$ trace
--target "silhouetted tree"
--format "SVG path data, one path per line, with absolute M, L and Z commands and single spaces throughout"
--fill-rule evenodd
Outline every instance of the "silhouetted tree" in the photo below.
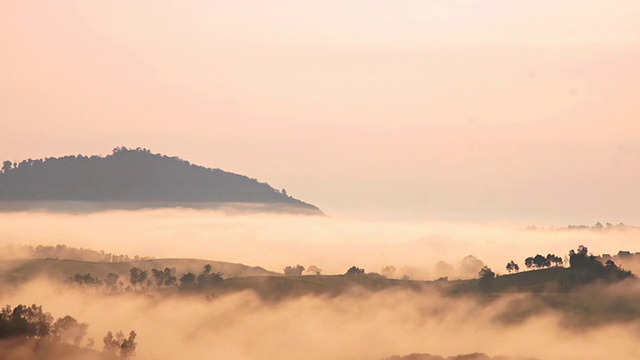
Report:
M 203 270 L 197 277 L 196 281 L 199 288 L 203 288 L 215 286 L 215 285 L 223 282 L 222 272 L 212 273 L 212 268 L 210 264 L 205 265 Z
M 135 331 L 131 331 L 128 338 L 124 339 L 120 345 L 120 353 L 121 357 L 125 358 L 130 356 L 134 356 L 136 348 L 137 344 L 135 341 L 137 335 Z
M 141 286 L 142 286 L 147 278 L 147 272 L 138 267 L 134 267 L 130 269 L 130 282 L 135 288 L 137 284 L 141 284 Z
M 493 282 L 496 276 L 494 272 L 489 268 L 489 267 L 485 266 L 478 272 L 479 278 L 479 285 L 481 289 L 482 290 L 486 291 L 490 290 L 493 286 Z
M 556 266 L 562 266 L 563 264 L 563 259 L 560 257 L 553 254 L 548 254 L 546 257 L 550 264 L 552 263 L 553 264 Z
M 529 257 L 525 259 L 525 264 L 527 268 L 530 268 L 534 266 L 534 259 L 533 257 Z
M 96 277 L 94 277 L 89 273 L 85 274 L 76 274 L 72 277 L 68 279 L 68 282 L 78 285 L 83 286 L 98 286 L 101 284 L 101 280 Z
M 7 160 L 3 162 L 2 171 L 4 173 L 5 173 L 9 172 L 12 168 L 13 165 L 11 161 Z
M 110 273 L 106 276 L 105 280 L 105 284 L 109 292 L 115 292 L 118 290 L 119 284 L 118 279 L 119 281 L 119 275 L 118 275 L 114 273 Z
M 353 267 L 349 268 L 345 275 L 352 276 L 357 276 L 366 274 L 364 269 L 361 269 L 355 266 L 351 266 Z
M 191 289 L 195 288 L 196 284 L 196 275 L 190 272 L 183 274 L 180 279 L 180 288 L 183 289 Z
M 539 268 L 549 267 L 551 264 L 551 262 L 545 257 L 539 254 L 537 254 L 533 259 L 533 260 L 535 267 L 541 269 Z
M 152 275 L 155 279 L 155 283 L 157 287 L 166 286 L 166 287 L 175 286 L 177 282 L 177 278 L 172 275 L 172 270 L 169 268 L 165 268 L 164 270 L 152 269 Z
M 0 311 L 0 339 L 11 337 L 34 337 L 38 338 L 47 336 L 49 335 L 52 319 L 51 315 L 43 311 L 42 306 L 38 306 L 34 304 L 32 306 L 18 305 L 12 309 L 11 306 L 8 305 Z
M 506 268 L 509 273 L 516 272 L 520 271 L 519 270 L 519 266 L 512 260 L 508 263 L 507 262 Z
M 300 265 L 296 265 L 295 267 L 288 266 L 283 269 L 285 276 L 301 276 L 303 271 L 306 269 L 304 267 Z

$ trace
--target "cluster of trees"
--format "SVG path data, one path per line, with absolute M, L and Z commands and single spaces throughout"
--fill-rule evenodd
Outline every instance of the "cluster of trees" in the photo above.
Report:
M 349 268 L 345 274 L 345 275 L 350 276 L 354 276 L 365 275 L 365 270 L 357 267 L 355 266 L 351 266 L 353 267 Z
M 30 306 L 20 304 L 14 307 L 8 305 L 0 310 L 0 339 L 17 338 L 40 339 L 48 339 L 58 342 L 79 346 L 87 333 L 88 324 L 79 322 L 69 314 L 54 321 L 50 313 L 44 311 L 42 307 L 35 304 Z M 127 339 L 120 332 L 114 337 L 110 331 L 104 339 L 104 351 L 113 354 L 117 353 L 124 358 L 134 355 L 137 343 L 135 342 L 136 334 L 133 330 Z M 88 338 L 86 348 L 94 348 L 94 339 Z
M 156 269 L 151 270 L 152 280 L 148 275 L 147 271 L 139 267 L 134 267 L 129 270 L 129 281 L 131 286 L 124 287 L 124 283 L 120 279 L 120 275 L 113 273 L 109 273 L 104 279 L 100 279 L 89 274 L 76 274 L 67 280 L 71 284 L 84 287 L 99 287 L 104 286 L 108 292 L 113 293 L 130 290 L 155 288 L 164 288 L 177 287 L 184 290 L 210 288 L 223 282 L 223 273 L 219 272 L 212 272 L 212 267 L 209 263 L 203 267 L 203 271 L 196 275 L 190 272 L 184 273 L 179 279 L 174 275 L 175 269 L 165 268 L 164 270 Z
M 125 255 L 109 253 L 102 250 L 98 251 L 90 249 L 80 248 L 76 248 L 59 244 L 54 246 L 48 245 L 39 245 L 35 247 L 27 245 L 9 245 L 1 249 L 2 253 L 6 254 L 10 257 L 15 258 L 54 259 L 75 260 L 97 262 L 123 262 L 145 260 L 153 259 L 150 257 L 145 257 L 136 255 L 132 257 Z
M 569 251 L 569 261 L 571 268 L 577 270 L 568 276 L 562 279 L 562 284 L 565 288 L 588 283 L 598 280 L 613 281 L 618 281 L 634 277 L 632 273 L 615 264 L 614 260 L 607 260 L 604 264 L 597 259 L 593 254 L 589 254 L 587 247 L 580 245 L 577 249 Z
M 611 223 L 608 222 L 603 225 L 601 222 L 598 222 L 592 226 L 582 225 L 569 225 L 568 224 L 567 229 L 575 230 L 590 229 L 594 230 L 613 229 L 623 229 L 628 227 L 628 226 L 621 222 L 621 223 L 615 225 Z
M 121 357 L 125 357 L 134 356 L 137 344 L 135 341 L 137 335 L 135 331 L 130 331 L 129 336 L 125 337 L 122 331 L 117 332 L 114 336 L 110 330 L 103 339 L 103 351 L 107 353 L 115 355 L 119 352 Z
M 303 272 L 308 275 L 321 275 L 322 270 L 318 267 L 314 265 L 309 266 L 309 268 L 305 269 L 305 267 L 298 264 L 295 266 L 286 266 L 283 270 L 284 275 L 287 276 L 302 276 Z
M 546 257 L 538 254 L 533 257 L 529 257 L 525 259 L 525 265 L 529 268 L 537 268 L 537 269 L 549 267 L 553 264 L 553 265 L 558 266 L 562 266 L 564 262 L 562 258 L 553 254 L 548 254 Z
M 299 264 L 294 267 L 290 266 L 285 267 L 283 270 L 285 276 L 301 276 L 305 268 Z

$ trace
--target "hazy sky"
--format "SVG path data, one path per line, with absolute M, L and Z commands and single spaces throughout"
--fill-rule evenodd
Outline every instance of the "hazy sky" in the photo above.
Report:
M 637 0 L 354 1 L 190 1 L 188 6 L 176 1 L 43 1 L 7 0 L 0 2 L 0 119 L 4 135 L 0 143 L 0 158 L 10 160 L 70 154 L 108 154 L 114 146 L 145 147 L 197 163 L 255 177 L 336 215 L 511 220 L 552 223 L 605 221 L 640 223 L 640 4 Z

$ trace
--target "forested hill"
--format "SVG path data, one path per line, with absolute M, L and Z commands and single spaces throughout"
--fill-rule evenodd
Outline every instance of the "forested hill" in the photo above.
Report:
M 206 204 L 237 203 L 254 203 L 306 210 L 321 213 L 317 207 L 289 196 L 285 190 L 279 191 L 266 184 L 242 175 L 195 165 L 179 158 L 151 153 L 148 149 L 118 147 L 114 149 L 112 154 L 104 157 L 75 155 L 34 160 L 29 159 L 16 163 L 4 160 L 0 174 L 0 203 L 50 202 L 65 201 L 126 203 L 152 203 L 167 206 L 175 205 L 184 206 L 207 207 Z

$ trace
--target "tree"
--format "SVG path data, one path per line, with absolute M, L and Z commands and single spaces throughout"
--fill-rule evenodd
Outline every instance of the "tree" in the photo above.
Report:
M 77 285 L 84 286 L 97 286 L 101 284 L 101 280 L 96 277 L 94 277 L 89 273 L 85 274 L 76 274 L 72 277 L 68 279 L 69 282 Z
M 300 265 L 296 265 L 295 267 L 288 266 L 283 269 L 285 276 L 301 276 L 303 271 L 306 269 L 304 267 Z
M 506 268 L 509 273 L 516 272 L 520 271 L 519 270 L 519 266 L 512 260 L 508 263 L 507 262 Z
M 74 344 L 74 345 L 78 346 L 87 332 L 88 325 L 84 323 L 77 323 L 79 321 L 68 315 L 63 318 L 59 318 L 53 325 L 51 329 L 51 334 L 55 341 Z
M 118 275 L 114 273 L 110 273 L 106 276 L 105 280 L 105 284 L 109 292 L 116 292 L 118 289 L 118 285 L 119 275 Z
M 110 354 L 115 355 L 119 350 L 121 358 L 125 358 L 134 355 L 137 344 L 135 341 L 137 335 L 134 330 L 130 332 L 128 337 L 126 339 L 122 331 L 117 332 L 115 336 L 113 335 L 111 331 L 108 331 L 106 335 L 103 339 L 103 345 L 104 343 L 103 351 Z
M 306 270 L 306 274 L 313 275 L 321 275 L 321 271 L 323 271 L 318 267 L 314 265 L 312 265 Z
M 0 311 L 0 339 L 11 337 L 32 337 L 39 338 L 48 336 L 51 328 L 52 318 L 50 314 L 43 311 L 42 306 L 38 306 L 34 304 L 30 306 L 24 305 L 18 305 L 12 309 L 11 306 L 8 305 Z
M 137 335 L 135 331 L 131 331 L 128 338 L 123 340 L 121 344 L 120 345 L 120 351 L 121 357 L 125 358 L 134 355 L 137 344 L 135 341 Z
M 539 268 L 549 267 L 551 264 L 551 262 L 545 257 L 539 254 L 537 254 L 533 259 L 534 264 L 536 268 L 541 269 Z
M 562 266 L 563 264 L 563 259 L 560 257 L 553 254 L 548 254 L 546 257 L 546 258 L 549 262 L 553 264 L 557 267 L 558 266 Z
M 198 275 L 196 280 L 197 282 L 197 286 L 201 288 L 211 287 L 223 282 L 222 272 L 211 273 L 212 269 L 211 265 L 207 263 L 204 267 L 202 272 Z
M 482 291 L 490 291 L 493 286 L 493 282 L 496 276 L 496 275 L 489 267 L 485 266 L 478 272 L 479 278 L 479 285 Z
M 534 259 L 533 257 L 529 257 L 525 259 L 525 264 L 527 268 L 530 268 L 534 266 Z
M 191 289 L 195 288 L 196 284 L 196 275 L 190 272 L 183 274 L 180 279 L 180 288 L 183 289 Z
M 2 171 L 4 173 L 5 173 L 9 172 L 12 168 L 13 165 L 11 161 L 7 160 L 3 162 Z
M 364 269 L 361 269 L 355 266 L 351 266 L 353 267 L 349 268 L 345 275 L 352 276 L 358 276 L 366 274 Z
M 138 267 L 134 267 L 130 269 L 130 282 L 135 288 L 137 284 L 141 284 L 141 286 L 142 286 L 147 278 L 147 272 Z

